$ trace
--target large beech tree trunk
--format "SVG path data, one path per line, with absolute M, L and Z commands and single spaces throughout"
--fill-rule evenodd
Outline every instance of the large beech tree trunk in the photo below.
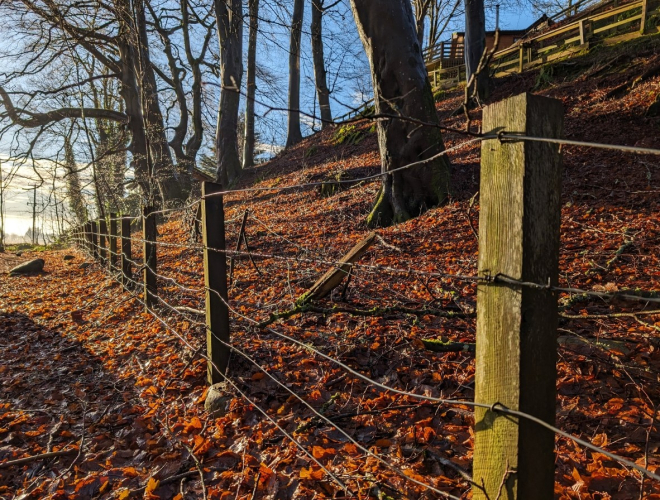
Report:
M 293 12 L 290 32 L 289 67 L 288 122 L 288 129 L 286 145 L 287 148 L 296 144 L 302 140 L 302 135 L 300 125 L 300 63 L 301 43 L 302 27 L 304 11 L 304 0 L 294 0 Z
M 218 113 L 216 137 L 217 172 L 217 182 L 227 187 L 237 180 L 241 173 L 242 169 L 238 151 L 238 122 L 240 99 L 240 92 L 243 72 L 242 59 L 242 0 L 215 0 L 216 21 L 220 46 L 220 77 L 222 86 Z
M 361 38 L 371 66 L 376 114 L 398 115 L 432 123 L 438 123 L 433 97 L 417 36 L 415 20 L 409 0 L 351 0 L 352 9 Z M 367 221 L 370 227 L 383 226 L 405 221 L 444 201 L 448 197 L 450 177 L 450 163 L 444 155 L 424 164 L 394 173 L 386 176 Z M 439 128 L 418 125 L 402 119 L 389 119 L 377 121 L 378 139 L 383 173 L 388 172 L 411 163 L 430 158 L 443 151 L 444 146 Z
M 484 52 L 486 44 L 484 0 L 465 0 L 465 36 L 464 45 L 465 49 L 466 77 L 468 82 L 472 74 L 476 73 L 481 58 Z M 477 100 L 482 101 L 488 97 L 489 90 L 488 85 L 489 76 L 487 71 L 483 71 L 481 74 L 477 75 L 476 80 Z
M 327 84 L 326 73 L 324 59 L 324 49 L 322 33 L 322 24 L 324 9 L 323 4 L 324 0 L 312 0 L 311 37 L 316 89 L 320 110 L 323 129 L 331 125 L 332 117 L 329 98 L 330 94 Z
M 243 168 L 247 168 L 254 165 L 254 149 L 255 145 L 254 126 L 254 102 L 256 87 L 256 54 L 258 31 L 259 0 L 249 0 L 249 29 L 246 80 L 247 78 L 247 87 L 243 156 Z
M 150 181 L 152 173 L 149 166 L 149 154 L 147 148 L 147 141 L 144 128 L 144 123 L 133 62 L 135 57 L 133 47 L 126 40 L 131 34 L 124 33 L 130 29 L 123 22 L 120 26 L 120 37 L 118 37 L 119 58 L 121 66 L 121 81 L 120 94 L 124 101 L 126 109 L 126 113 L 130 118 L 128 125 L 131 135 L 131 161 L 136 181 L 139 185 L 145 198 L 151 198 L 150 194 L 152 185 Z
M 137 66 L 136 71 L 139 77 L 140 93 L 148 143 L 152 157 L 153 165 L 153 174 L 163 202 L 173 200 L 182 200 L 188 197 L 191 179 L 183 173 L 178 172 L 174 165 L 165 130 L 163 117 L 158 97 L 158 91 L 155 76 L 151 62 L 148 41 L 144 0 L 136 0 L 134 4 L 136 13 L 136 22 L 138 31 L 136 52 L 138 56 L 134 62 Z

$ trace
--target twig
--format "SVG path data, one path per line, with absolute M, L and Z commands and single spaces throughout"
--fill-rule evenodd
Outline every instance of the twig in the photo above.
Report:
M 251 499 L 252 500 L 254 500 L 256 493 L 257 488 L 258 486 L 261 473 L 261 470 L 259 470 L 255 479 L 255 484 L 252 492 Z
M 247 239 L 246 233 L 244 231 L 243 236 L 243 240 L 245 244 L 246 251 L 252 264 L 259 275 L 261 277 L 263 277 L 263 275 L 256 264 L 250 251 Z
M 650 311 L 627 312 L 614 313 L 598 314 L 589 314 L 585 315 L 575 314 L 577 315 L 562 313 L 560 311 L 559 315 L 564 318 L 571 319 L 605 319 L 609 318 L 630 317 L 637 319 L 637 316 L 642 315 L 653 315 L 660 314 L 660 310 L 648 310 Z M 646 325 L 649 326 L 654 326 L 652 325 Z
M 471 230 L 477 241 L 479 240 L 478 233 L 474 226 L 471 214 L 472 209 L 475 203 L 476 198 L 479 194 L 478 190 L 470 199 L 468 205 L 467 213 L 467 217 L 469 224 Z
M 204 500 L 207 500 L 207 491 L 205 483 L 204 478 L 203 468 L 201 463 L 198 458 L 194 455 L 193 451 L 186 443 L 182 442 L 181 443 L 187 450 L 194 461 L 198 472 L 199 473 L 202 490 Z
M 245 233 L 246 225 L 249 214 L 249 209 L 246 209 L 244 213 L 243 218 L 240 229 L 236 244 L 235 250 L 236 252 L 240 251 L 240 247 Z M 229 279 L 228 279 L 230 288 L 233 284 L 233 276 L 235 261 L 235 257 L 231 255 L 230 260 Z
M 69 449 L 67 450 L 61 450 L 23 458 L 5 462 L 0 463 L 0 469 L 29 463 L 40 460 L 45 459 L 73 454 L 79 451 L 75 449 Z
M 507 458 L 506 465 L 506 469 L 503 475 L 502 480 L 499 487 L 497 496 L 495 500 L 500 500 L 504 486 L 507 480 L 510 475 L 516 472 L 517 471 L 511 470 L 509 468 L 509 462 Z
M 186 306 L 176 306 L 173 308 L 179 311 L 188 312 L 192 314 L 201 315 L 205 315 L 206 313 L 205 311 L 193 308 Z

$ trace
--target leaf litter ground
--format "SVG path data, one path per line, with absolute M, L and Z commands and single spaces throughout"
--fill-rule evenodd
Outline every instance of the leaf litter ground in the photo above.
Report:
M 159 241 L 193 247 L 163 246 L 158 248 L 159 274 L 176 280 L 158 279 L 163 302 L 155 308 L 168 327 L 144 311 L 142 304 L 97 265 L 79 268 L 89 258 L 77 250 L 37 253 L 47 261 L 44 275 L 19 277 L 1 275 L 0 316 L 0 498 L 342 498 L 343 491 L 249 402 L 234 392 L 227 415 L 211 419 L 202 406 L 206 395 L 203 322 L 204 288 L 201 252 L 191 238 L 190 212 L 173 212 L 159 226 Z M 456 496 L 470 497 L 469 484 L 460 471 L 471 469 L 473 416 L 468 406 L 437 406 L 381 391 L 312 353 L 246 321 L 241 315 L 260 321 L 293 308 L 295 301 L 328 267 L 321 260 L 337 260 L 369 232 L 364 221 L 379 186 L 363 182 L 325 198 L 315 189 L 238 194 L 225 197 L 229 249 L 234 248 L 243 211 L 250 209 L 246 235 L 252 252 L 288 257 L 254 259 L 236 258 L 230 303 L 240 314 L 232 317 L 232 341 L 302 399 L 405 474 Z M 453 152 L 454 199 L 400 226 L 377 231 L 382 238 L 360 263 L 397 268 L 403 272 L 356 268 L 349 283 L 316 305 L 361 311 L 297 314 L 271 323 L 271 328 L 310 345 L 380 383 L 440 398 L 473 399 L 474 359 L 470 352 L 434 353 L 423 349 L 422 338 L 474 342 L 475 285 L 423 273 L 476 274 L 478 206 L 479 146 L 470 145 Z M 612 317 L 611 313 L 650 310 L 643 304 L 562 296 L 559 335 L 557 426 L 655 471 L 660 464 L 657 403 L 660 399 L 660 314 Z M 572 147 L 563 149 L 565 168 L 562 216 L 561 283 L 589 290 L 660 290 L 660 169 L 657 158 Z M 236 352 L 229 363 L 233 382 L 359 497 L 435 498 L 365 453 Z M 606 93 L 658 60 L 653 49 L 637 55 L 628 66 L 591 78 L 560 78 L 539 92 L 563 100 L 566 112 L 565 136 L 572 139 L 658 147 L 658 121 L 643 114 L 660 89 L 658 77 L 642 83 L 620 99 L 604 100 Z M 376 140 L 364 125 L 365 138 L 357 144 L 336 144 L 332 130 L 317 134 L 272 161 L 247 172 L 244 185 L 271 187 L 336 178 L 357 178 L 380 171 Z M 660 498 L 660 487 L 598 453 L 588 452 L 565 438 L 556 438 L 556 497 L 561 499 Z M 538 72 L 500 79 L 492 101 L 535 87 Z M 461 127 L 465 119 L 448 115 L 460 104 L 461 92 L 450 92 L 437 109 L 446 126 Z M 1 465 L 9 461 L 59 451 L 70 453 L 9 467 Z M 463 136 L 445 133 L 446 147 L 462 143 Z M 141 260 L 139 236 L 134 236 L 134 259 Z M 184 336 L 194 349 L 187 348 L 169 328 Z M 423 310 L 445 310 L 450 318 Z M 64 253 L 74 253 L 76 260 L 63 261 Z M 376 315 L 375 307 L 392 308 Z

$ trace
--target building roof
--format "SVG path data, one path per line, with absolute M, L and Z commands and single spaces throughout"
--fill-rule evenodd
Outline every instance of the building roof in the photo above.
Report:
M 512 30 L 500 30 L 500 36 L 512 35 L 515 36 L 521 36 L 526 34 L 539 28 L 546 22 L 549 26 L 555 23 L 545 14 L 544 14 L 528 27 L 524 29 Z M 455 32 L 452 34 L 452 38 L 456 38 L 460 36 L 464 36 L 466 32 Z M 486 36 L 494 36 L 495 31 L 486 31 Z

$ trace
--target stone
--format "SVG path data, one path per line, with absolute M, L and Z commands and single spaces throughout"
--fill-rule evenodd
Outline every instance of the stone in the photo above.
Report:
M 217 418 L 225 416 L 228 412 L 230 403 L 233 397 L 229 391 L 229 385 L 225 382 L 221 382 L 211 386 L 208 390 L 204 406 L 206 411 L 209 413 L 212 418 Z
M 45 262 L 44 259 L 35 259 L 30 261 L 23 263 L 13 268 L 8 272 L 11 274 L 22 274 L 35 273 L 42 272 L 44 267 Z
M 64 261 L 68 261 L 76 259 L 75 258 L 75 256 L 71 255 L 65 255 L 63 258 Z

